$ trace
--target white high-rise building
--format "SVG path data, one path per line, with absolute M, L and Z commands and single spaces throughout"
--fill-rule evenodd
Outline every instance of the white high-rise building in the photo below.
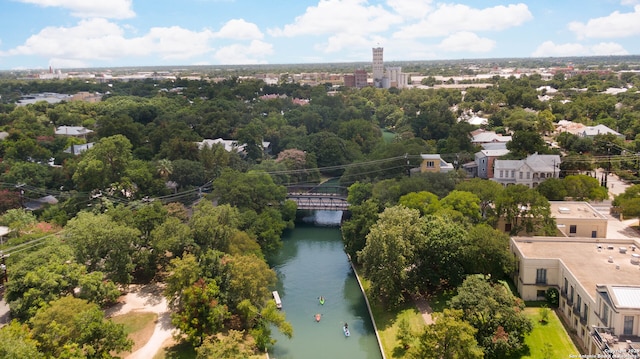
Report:
M 382 87 L 382 80 L 384 76 L 383 47 L 372 48 L 373 56 L 372 71 L 373 79 L 373 83 L 374 87 Z

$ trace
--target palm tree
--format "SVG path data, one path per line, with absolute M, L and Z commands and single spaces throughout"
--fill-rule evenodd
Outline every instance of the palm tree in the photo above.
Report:
M 165 180 L 166 181 L 169 176 L 173 173 L 173 166 L 171 161 L 167 159 L 160 159 L 157 163 L 156 169 L 161 178 Z

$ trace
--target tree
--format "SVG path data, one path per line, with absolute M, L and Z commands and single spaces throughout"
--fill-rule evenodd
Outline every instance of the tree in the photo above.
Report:
M 477 330 L 476 338 L 479 345 L 484 348 L 486 358 L 507 358 L 524 348 L 524 338 L 532 329 L 532 324 L 523 311 L 525 302 L 514 296 L 503 284 L 493 284 L 478 276 L 469 276 L 458 289 L 458 294 L 450 300 L 449 304 L 451 308 L 463 310 L 464 318 Z
M 464 320 L 464 314 L 462 310 L 446 309 L 441 313 L 434 313 L 436 323 L 426 326 L 424 332 L 418 337 L 418 345 L 408 352 L 408 357 L 418 359 L 466 359 L 483 358 L 484 354 L 475 337 L 477 330 Z
M 250 359 L 254 354 L 253 348 L 249 347 L 244 338 L 244 332 L 230 329 L 226 336 L 219 335 L 207 338 L 196 350 L 196 359 Z
M 81 191 L 91 191 L 95 189 L 105 189 L 113 186 L 117 187 L 121 181 L 133 158 L 131 151 L 132 146 L 128 139 L 120 134 L 115 136 L 107 137 L 101 139 L 91 148 L 82 154 L 82 158 L 78 163 L 74 174 L 73 175 L 73 180 Z
M 417 242 L 423 241 L 423 231 L 424 225 L 417 210 L 399 206 L 386 208 L 379 216 L 378 220 L 367 236 L 365 247 L 358 254 L 358 261 L 363 265 L 363 273 L 371 282 L 372 296 L 388 306 L 395 306 L 403 301 L 403 292 L 408 279 L 407 268 L 413 263 L 414 247 Z
M 228 292 L 228 300 L 231 305 L 236 305 L 243 300 L 249 300 L 252 305 L 259 307 L 269 298 L 271 293 L 270 289 L 276 284 L 276 274 L 267 264 L 263 259 L 253 255 L 237 255 L 226 258 L 226 262 L 229 267 L 230 278 Z
M 464 277 L 464 269 L 465 263 L 464 250 L 467 246 L 466 232 L 462 224 L 451 221 L 447 216 L 425 216 L 422 220 L 422 234 L 415 243 L 413 257 L 412 268 L 409 272 L 411 288 L 431 288 L 454 287 L 461 283 Z
M 640 217 L 640 185 L 633 185 L 628 187 L 624 192 L 616 196 L 612 202 L 613 206 L 620 208 L 622 215 L 626 217 Z
M 507 148 L 517 156 L 523 157 L 535 153 L 545 153 L 547 150 L 546 144 L 541 136 L 538 132 L 529 130 L 524 130 L 522 131 L 515 131 L 512 137 L 512 140 L 507 143 Z
M 489 277 L 498 279 L 510 274 L 515 267 L 513 256 L 509 250 L 509 236 L 503 232 L 495 229 L 485 224 L 480 224 L 470 228 L 467 233 L 467 245 L 464 249 L 466 261 L 466 272 L 470 274 L 482 274 Z
M 22 324 L 15 320 L 14 320 L 0 329 L 0 357 L 4 358 L 23 359 L 39 359 L 44 358 L 44 354 L 38 351 L 38 343 L 33 337 L 27 325 L 26 324 Z
M 410 208 L 416 209 L 420 211 L 421 215 L 433 214 L 437 212 L 441 208 L 441 204 L 436 195 L 430 192 L 426 191 L 421 191 L 419 192 L 414 192 L 401 196 L 399 200 L 399 204 L 404 206 Z
M 78 216 L 69 221 L 65 227 L 68 243 L 73 247 L 76 258 L 80 263 L 86 263 L 90 271 L 100 270 L 106 273 L 107 277 L 120 284 L 128 284 L 131 280 L 131 274 L 134 268 L 132 256 L 136 241 L 141 234 L 137 229 L 116 223 L 107 214 L 95 214 L 81 211 Z
M 39 310 L 30 322 L 34 336 L 40 344 L 40 348 L 46 354 L 57 358 L 63 351 L 65 346 L 76 344 L 87 358 L 115 358 L 114 354 L 131 349 L 133 342 L 127 338 L 123 324 L 116 324 L 104 318 L 104 314 L 97 305 L 70 296 L 66 296 L 50 303 L 50 305 Z
M 227 204 L 225 205 L 214 206 L 210 201 L 202 201 L 197 205 L 196 210 L 190 220 L 189 225 L 192 231 L 195 243 L 200 246 L 202 250 L 211 249 L 227 252 L 232 237 L 237 232 L 241 222 L 240 215 L 238 209 Z
M 572 175 L 568 176 L 563 179 L 568 196 L 580 201 L 585 200 L 594 200 L 601 201 L 609 197 L 606 187 L 601 186 L 598 180 L 590 176 L 578 174 L 580 175 Z
M 473 178 L 473 179 L 462 181 L 455 186 L 456 190 L 469 192 L 475 194 L 480 200 L 480 207 L 482 218 L 490 217 L 493 213 L 493 205 L 498 195 L 503 189 L 502 185 L 494 181 L 491 181 L 478 178 Z
M 360 205 L 361 204 L 372 197 L 372 191 L 373 185 L 370 183 L 362 183 L 357 181 L 348 187 L 348 191 L 347 202 L 352 206 Z
M 359 263 L 358 254 L 365 246 L 366 242 L 366 238 L 372 226 L 376 223 L 380 209 L 379 204 L 374 199 L 369 199 L 358 205 L 350 205 L 351 217 L 342 223 L 341 228 L 342 236 L 345 247 L 345 251 L 355 263 Z
M 442 208 L 456 211 L 462 214 L 462 215 L 473 223 L 479 222 L 481 218 L 480 203 L 480 199 L 474 194 L 469 192 L 454 190 L 440 201 Z
M 222 304 L 220 297 L 221 294 L 219 288 L 214 281 L 208 281 L 201 278 L 190 286 L 182 290 L 176 311 L 171 314 L 171 321 L 186 338 L 186 340 L 195 346 L 200 346 L 205 338 L 218 332 L 222 329 L 224 321 L 229 315 L 226 305 Z
M 537 191 L 550 201 L 563 201 L 568 194 L 566 186 L 566 182 L 562 179 L 554 178 L 549 178 L 539 184 L 536 188 Z
M 155 261 L 161 268 L 165 268 L 171 259 L 181 255 L 186 251 L 193 252 L 195 248 L 195 244 L 190 227 L 179 219 L 174 217 L 169 217 L 161 224 L 151 231 L 150 238 L 151 247 L 156 255 Z
M 496 207 L 497 215 L 502 217 L 507 224 L 511 224 L 511 229 L 510 234 L 515 235 L 523 231 L 527 233 L 534 233 L 539 232 L 550 233 L 555 231 L 555 227 L 554 220 L 551 216 L 549 201 L 538 192 L 523 185 L 517 184 L 516 185 L 508 186 L 500 193 L 496 199 Z

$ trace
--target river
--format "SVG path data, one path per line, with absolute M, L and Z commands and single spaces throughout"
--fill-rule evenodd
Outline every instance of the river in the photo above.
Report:
M 284 235 L 282 249 L 268 259 L 270 264 L 275 270 L 279 279 L 277 287 L 287 319 L 293 326 L 294 334 L 292 339 L 287 339 L 274 328 L 273 336 L 277 341 L 269 353 L 272 359 L 348 359 L 377 359 L 382 358 L 366 304 L 343 247 L 339 225 L 341 212 L 319 211 L 314 214 L 320 224 L 297 223 L 295 228 Z M 346 321 L 349 325 L 350 337 L 345 337 L 342 327 Z M 321 322 L 316 322 L 313 316 L 317 313 L 321 314 Z M 325 304 L 321 305 L 318 299 L 322 295 L 325 299 Z

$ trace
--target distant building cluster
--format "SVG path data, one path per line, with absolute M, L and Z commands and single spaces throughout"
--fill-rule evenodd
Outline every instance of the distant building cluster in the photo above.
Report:
M 369 80 L 368 73 L 363 69 L 356 69 L 353 74 L 344 74 L 344 86 L 347 87 L 363 88 L 368 86 L 372 86 L 376 88 L 406 88 L 409 84 L 409 78 L 408 74 L 403 73 L 401 67 L 387 67 L 385 70 L 383 56 L 383 47 L 377 47 L 372 49 L 373 54 L 372 69 L 372 77 L 370 82 Z

